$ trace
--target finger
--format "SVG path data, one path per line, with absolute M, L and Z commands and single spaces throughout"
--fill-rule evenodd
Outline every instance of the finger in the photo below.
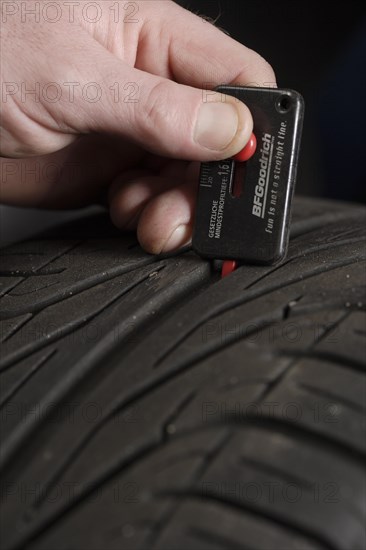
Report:
M 168 78 L 173 78 L 180 83 L 200 88 L 211 89 L 220 84 L 236 84 L 258 86 L 276 86 L 276 79 L 272 68 L 260 55 L 231 38 L 204 19 L 184 9 L 173 2 L 157 1 L 145 5 L 145 19 L 140 32 L 140 44 L 136 61 L 136 67 Z M 158 50 L 163 54 L 158 56 L 154 53 Z
M 141 246 L 148 252 L 155 254 L 165 253 L 178 249 L 191 241 L 193 217 L 197 184 L 196 182 L 189 182 L 181 185 L 158 195 L 147 204 L 140 216 L 137 235 Z
M 110 215 L 113 222 L 119 229 L 130 230 L 136 229 L 140 215 L 143 210 L 151 199 L 176 185 L 180 182 L 176 175 L 172 178 L 160 176 L 155 176 L 145 170 L 136 170 L 119 176 L 113 183 L 109 191 L 109 197 Z

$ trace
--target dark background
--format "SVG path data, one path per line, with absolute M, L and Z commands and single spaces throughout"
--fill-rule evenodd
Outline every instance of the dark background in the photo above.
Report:
M 219 27 L 225 29 L 232 37 L 261 54 L 274 68 L 279 86 L 297 89 L 305 97 L 306 109 L 302 149 L 298 174 L 297 193 L 315 196 L 324 196 L 346 200 L 365 201 L 366 147 L 366 78 L 366 11 L 360 2 L 343 2 L 288 0 L 179 0 L 180 4 L 194 12 L 211 17 Z

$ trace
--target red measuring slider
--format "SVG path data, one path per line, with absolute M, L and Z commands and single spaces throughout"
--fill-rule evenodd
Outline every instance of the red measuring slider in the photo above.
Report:
M 234 156 L 232 157 L 234 161 L 244 162 L 249 160 L 254 154 L 256 150 L 257 146 L 257 140 L 254 134 L 255 133 L 252 133 L 248 142 L 244 148 L 238 153 Z
M 236 161 L 241 162 L 245 162 L 249 160 L 254 154 L 256 150 L 257 146 L 257 141 L 255 135 L 252 133 L 248 142 L 244 148 L 238 153 L 231 158 Z M 237 262 L 234 260 L 227 260 L 223 262 L 222 270 L 221 274 L 223 278 L 232 273 L 237 267 Z

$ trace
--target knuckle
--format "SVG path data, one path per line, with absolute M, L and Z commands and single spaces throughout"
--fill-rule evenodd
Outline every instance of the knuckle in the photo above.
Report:
M 246 72 L 251 75 L 251 80 L 250 85 L 260 86 L 264 86 L 266 87 L 276 85 L 276 78 L 275 73 L 272 67 L 268 61 L 259 54 L 253 50 L 248 50 L 248 55 L 247 59 Z
M 259 56 L 260 60 L 262 73 L 264 74 L 270 83 L 275 83 L 276 81 L 276 77 L 275 72 L 273 68 L 269 62 L 265 59 L 263 57 Z
M 263 82 L 262 81 L 261 85 L 276 84 L 276 78 L 274 70 L 268 61 L 258 53 L 255 53 L 255 60 L 256 72 Z
M 171 84 L 165 81 L 160 81 L 152 87 L 149 92 L 146 99 L 144 117 L 148 128 L 155 133 L 157 129 L 160 130 L 164 128 L 169 122 L 173 116 L 173 112 L 171 98 Z

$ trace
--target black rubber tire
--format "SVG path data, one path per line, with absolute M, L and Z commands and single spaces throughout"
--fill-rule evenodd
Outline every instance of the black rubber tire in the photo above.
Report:
M 295 200 L 291 242 L 286 262 L 276 267 L 243 266 L 223 280 L 210 264 L 188 251 L 167 258 L 156 258 L 143 253 L 132 236 L 124 236 L 112 228 L 105 216 L 67 225 L 40 238 L 5 249 L 1 264 L 1 385 L 2 549 L 60 550 L 159 549 L 240 549 L 263 550 L 326 549 L 362 550 L 365 546 L 365 341 L 365 242 L 366 216 L 364 207 L 327 201 Z

